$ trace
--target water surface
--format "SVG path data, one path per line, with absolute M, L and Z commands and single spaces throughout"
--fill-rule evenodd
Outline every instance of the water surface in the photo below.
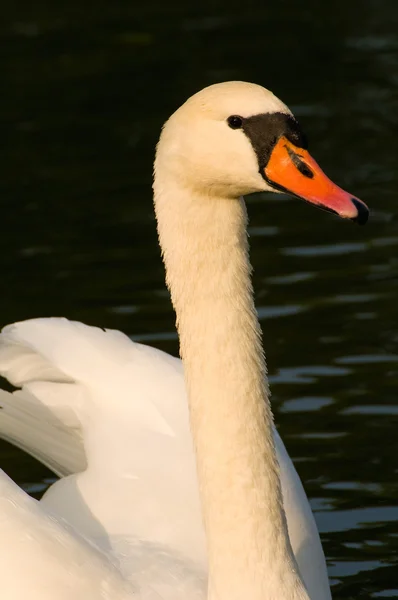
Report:
M 164 285 L 151 201 L 152 152 L 163 120 L 188 96 L 205 85 L 227 79 L 251 80 L 271 88 L 294 110 L 310 139 L 310 150 L 330 176 L 372 206 L 372 218 L 362 229 L 283 196 L 248 197 L 254 282 L 271 379 L 276 422 L 309 496 L 322 537 L 335 598 L 398 598 L 398 351 L 397 303 L 398 281 L 397 161 L 398 83 L 398 7 L 395 0 L 336 0 L 333 7 L 312 0 L 269 3 L 228 1 L 203 2 L 195 7 L 181 1 L 97 2 L 94 11 L 73 0 L 52 4 L 24 1 L 3 7 L 2 47 L 6 60 L 2 73 L 0 191 L 1 226 L 0 247 L 0 324 L 35 316 L 62 315 L 105 327 L 119 328 L 134 338 L 178 354 L 172 309 Z M 51 474 L 28 457 L 3 443 L 0 447 L 0 465 L 24 488 L 39 495 L 51 479 Z

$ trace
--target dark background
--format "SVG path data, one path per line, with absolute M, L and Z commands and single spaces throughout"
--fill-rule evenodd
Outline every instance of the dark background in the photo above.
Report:
M 192 93 L 213 82 L 232 79 L 249 80 L 269 87 L 292 108 L 309 136 L 311 152 L 335 181 L 366 201 L 372 209 L 371 222 L 362 229 L 280 195 L 248 198 L 255 291 L 269 364 L 276 421 L 311 500 L 321 533 L 335 598 L 398 597 L 398 329 L 397 325 L 398 257 L 397 185 L 398 181 L 398 4 L 396 0 L 365 0 L 244 2 L 234 0 L 194 3 L 178 1 L 100 1 L 89 3 L 62 0 L 57 2 L 15 2 L 2 6 L 0 117 L 1 121 L 0 168 L 0 325 L 34 316 L 62 315 L 101 326 L 121 328 L 129 335 L 177 354 L 178 345 L 156 240 L 151 194 L 152 155 L 162 122 Z M 39 494 L 51 479 L 51 473 L 7 444 L 0 444 L 0 465 L 29 492 Z

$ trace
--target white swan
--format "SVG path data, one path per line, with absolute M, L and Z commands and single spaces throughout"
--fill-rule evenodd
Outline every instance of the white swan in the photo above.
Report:
M 247 83 L 233 82 L 211 86 L 189 99 L 166 123 L 157 149 L 154 186 L 155 209 L 168 283 L 176 313 L 188 395 L 186 399 L 181 361 L 159 351 L 130 341 L 121 332 L 100 330 L 62 319 L 39 319 L 7 326 L 0 336 L 0 373 L 22 390 L 13 393 L 1 392 L 0 434 L 63 476 L 37 504 L 3 474 L 0 478 L 0 593 L 3 598 L 40 600 L 157 598 L 187 600 L 206 597 L 210 600 L 330 599 L 323 551 L 304 490 L 272 422 L 258 320 L 254 309 L 247 249 L 245 204 L 240 196 L 257 191 L 286 190 L 348 218 L 364 222 L 367 217 L 366 205 L 331 184 L 305 149 L 305 138 L 288 108 L 264 88 Z M 189 416 L 196 457 L 204 530 L 201 523 L 199 496 L 189 423 Z

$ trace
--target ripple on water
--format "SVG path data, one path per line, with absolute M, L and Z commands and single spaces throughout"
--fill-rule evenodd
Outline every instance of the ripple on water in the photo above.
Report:
M 352 373 L 350 369 L 328 365 L 310 365 L 308 366 L 294 367 L 280 368 L 276 374 L 269 377 L 270 383 L 275 384 L 292 384 L 315 383 L 319 377 L 333 377 L 346 376 Z
M 280 230 L 279 227 L 273 226 L 258 226 L 256 227 L 252 226 L 254 227 L 249 227 L 248 230 L 249 237 L 270 237 L 274 236 L 278 234 Z
M 381 512 L 379 507 L 368 507 L 359 509 L 347 510 L 321 510 L 317 512 L 316 519 L 320 533 L 332 531 L 347 531 L 355 529 L 359 529 L 369 524 L 374 525 L 381 522 L 396 522 L 398 519 L 398 506 L 383 506 L 383 511 Z
M 333 403 L 333 399 L 329 397 L 303 396 L 286 401 L 281 405 L 279 410 L 282 412 L 309 412 L 318 410 Z
M 306 310 L 304 306 L 297 304 L 292 305 L 262 306 L 257 307 L 258 319 L 278 318 L 297 314 Z
M 366 483 L 351 481 L 332 481 L 334 482 L 329 482 L 322 485 L 322 488 L 326 489 L 337 490 L 362 490 L 377 493 L 381 491 L 381 485 L 374 483 Z
M 356 406 L 352 406 L 341 411 L 340 410 L 340 414 L 345 415 L 352 415 L 356 414 L 369 415 L 398 415 L 398 406 L 388 405 L 358 405 Z
M 313 279 L 317 274 L 313 272 L 296 272 L 294 273 L 290 273 L 286 275 L 270 277 L 266 278 L 266 282 L 272 285 L 276 284 L 277 285 L 288 285 Z
M 289 436 L 290 437 L 305 439 L 307 440 L 312 439 L 316 440 L 327 439 L 332 439 L 341 438 L 347 436 L 347 432 L 303 432 L 305 433 L 300 433 Z
M 321 245 L 307 246 L 289 247 L 281 249 L 281 253 L 287 256 L 310 257 L 329 256 L 333 256 L 349 254 L 353 252 L 360 252 L 366 250 L 368 246 L 366 243 L 358 242 L 353 242 L 349 243 L 345 242 L 331 245 Z
M 373 560 L 365 561 L 357 560 L 355 561 L 333 561 L 333 564 L 328 566 L 328 572 L 330 576 L 338 578 L 343 577 L 356 575 L 362 572 L 366 572 L 373 569 L 377 568 L 381 563 L 377 560 Z
M 355 304 L 359 303 L 370 302 L 378 299 L 382 296 L 380 294 L 372 293 L 364 294 L 340 294 L 330 297 L 329 302 L 333 304 Z
M 138 313 L 140 311 L 140 307 L 136 305 L 120 305 L 118 306 L 113 306 L 108 309 L 110 313 L 111 312 L 115 314 L 124 315 L 130 315 Z
M 338 364 L 350 365 L 373 364 L 390 363 L 394 363 L 398 362 L 398 355 L 390 354 L 370 354 L 368 355 L 365 354 L 361 355 L 353 355 L 340 357 L 334 360 Z

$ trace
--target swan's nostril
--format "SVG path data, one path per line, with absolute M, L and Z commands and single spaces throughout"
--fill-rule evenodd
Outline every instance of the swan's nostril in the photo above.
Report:
M 303 161 L 297 153 L 293 151 L 290 147 L 286 145 L 286 148 L 290 158 L 295 166 L 302 175 L 310 179 L 314 178 L 314 173 L 310 167 Z
M 351 198 L 352 202 L 356 208 L 358 212 L 357 216 L 354 218 L 352 220 L 360 225 L 365 225 L 368 220 L 369 214 L 369 210 L 367 206 L 363 203 L 355 198 Z
M 311 179 L 314 177 L 314 173 L 313 172 L 304 162 L 300 161 L 296 166 L 300 173 L 306 177 Z

